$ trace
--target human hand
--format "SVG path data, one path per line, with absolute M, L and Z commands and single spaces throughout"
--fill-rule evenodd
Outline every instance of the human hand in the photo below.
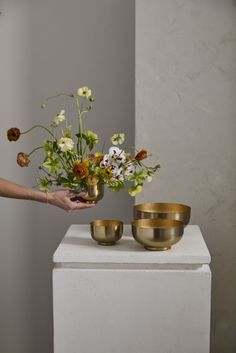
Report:
M 59 191 L 55 191 L 47 193 L 47 197 L 48 203 L 63 209 L 67 211 L 82 209 L 91 208 L 95 206 L 94 204 L 88 204 L 84 202 L 81 202 L 82 198 L 84 194 L 83 192 L 79 193 L 80 194 L 74 192 L 70 190 L 57 190 Z M 78 202 L 79 201 L 72 201 L 73 197 L 74 199 L 75 200 L 81 200 Z

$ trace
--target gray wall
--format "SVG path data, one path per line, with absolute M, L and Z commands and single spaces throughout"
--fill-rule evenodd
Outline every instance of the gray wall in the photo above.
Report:
M 212 353 L 234 353 L 236 349 L 236 307 L 235 303 L 236 293 L 235 271 L 236 267 L 235 253 L 236 241 L 235 231 L 236 223 L 236 165 L 235 161 L 236 139 L 236 2 L 231 0 L 136 0 L 136 145 L 147 146 L 155 158 L 159 158 L 162 168 L 154 182 L 146 186 L 144 192 L 137 197 L 137 202 L 149 201 L 180 202 L 193 206 L 191 224 L 199 224 L 212 256 L 211 270 L 213 275 L 212 296 L 212 338 L 211 349 Z
M 74 111 L 65 99 L 49 104 L 49 108 L 43 112 L 40 108 L 41 102 L 48 96 L 58 92 L 75 90 L 82 85 L 87 85 L 93 89 L 96 100 L 93 110 L 87 119 L 86 127 L 98 132 L 102 140 L 107 140 L 115 132 L 124 131 L 131 146 L 134 142 L 134 0 L 66 0 L 0 0 L 0 45 L 1 51 L 0 64 L 0 141 L 1 177 L 29 186 L 35 185 L 35 168 L 40 160 L 40 152 L 33 161 L 30 168 L 22 169 L 15 164 L 15 157 L 18 151 L 28 152 L 45 138 L 44 132 L 35 132 L 22 138 L 19 142 L 10 144 L 5 137 L 5 131 L 11 126 L 18 126 L 23 130 L 40 121 L 48 123 L 58 110 L 64 107 L 73 119 Z M 68 226 L 73 223 L 86 223 L 95 218 L 118 218 L 128 223 L 132 217 L 133 200 L 124 192 L 115 194 L 108 190 L 103 200 L 92 210 L 69 213 L 52 207 L 27 201 L 0 199 L 0 276 L 1 280 L 0 299 L 0 353 L 52 353 L 52 314 L 51 283 L 52 255 L 63 237 Z

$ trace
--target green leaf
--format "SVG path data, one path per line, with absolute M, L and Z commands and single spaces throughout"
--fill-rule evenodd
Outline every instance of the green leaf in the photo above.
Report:
M 62 169 L 60 164 L 60 160 L 59 158 L 55 158 L 50 157 L 46 158 L 43 164 L 42 164 L 44 168 L 48 169 L 49 173 L 54 174 L 52 173 L 56 173 L 58 170 Z

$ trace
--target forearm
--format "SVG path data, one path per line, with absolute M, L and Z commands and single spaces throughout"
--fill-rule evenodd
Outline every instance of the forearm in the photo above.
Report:
M 46 203 L 45 202 L 47 201 L 46 194 L 46 193 L 36 189 L 29 188 L 16 184 L 4 179 L 0 178 L 0 196 L 5 197 L 19 199 L 24 199 L 37 201 Z

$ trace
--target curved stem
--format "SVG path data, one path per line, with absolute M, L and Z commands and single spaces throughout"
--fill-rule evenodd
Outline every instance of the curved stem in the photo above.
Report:
M 34 126 L 27 130 L 23 132 L 21 132 L 21 134 L 25 134 L 29 132 L 35 128 L 39 128 L 38 127 L 43 129 L 46 130 L 55 140 L 55 137 L 53 133 L 49 129 L 42 125 L 34 125 Z
M 44 102 L 42 105 L 42 106 L 46 106 L 46 102 L 50 101 L 49 100 L 57 98 L 61 96 L 65 96 L 67 97 L 74 98 L 74 95 L 72 94 L 66 93 L 62 92 L 64 93 L 60 93 L 58 94 L 53 96 L 49 96 Z
M 43 149 L 43 146 L 40 146 L 35 148 L 28 154 L 27 155 L 28 157 L 33 154 L 36 150 Z

